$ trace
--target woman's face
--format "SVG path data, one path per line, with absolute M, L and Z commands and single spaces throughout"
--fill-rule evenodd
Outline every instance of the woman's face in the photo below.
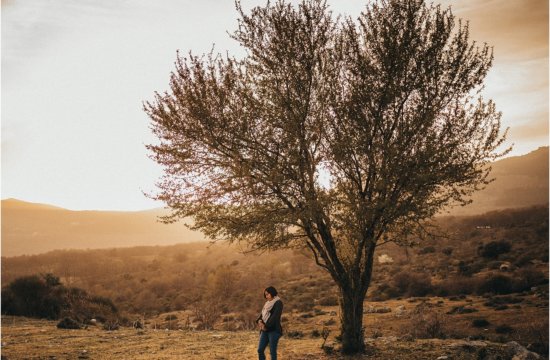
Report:
M 269 301 L 273 299 L 273 297 L 269 292 L 265 291 L 264 293 L 264 297 Z

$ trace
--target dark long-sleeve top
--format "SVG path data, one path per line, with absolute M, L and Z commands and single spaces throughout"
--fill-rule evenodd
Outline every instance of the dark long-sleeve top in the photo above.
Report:
M 275 331 L 279 332 L 280 334 L 284 334 L 283 333 L 281 322 L 281 317 L 283 309 L 283 303 L 281 300 L 277 300 L 270 311 L 270 315 L 266 323 L 265 321 L 266 332 Z M 262 319 L 261 312 L 259 316 L 256 320 L 257 322 Z

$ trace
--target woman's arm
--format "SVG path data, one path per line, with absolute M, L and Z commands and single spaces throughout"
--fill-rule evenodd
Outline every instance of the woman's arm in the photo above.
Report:
M 265 326 L 268 332 L 269 331 L 274 330 L 274 326 L 277 321 L 281 322 L 280 321 L 281 316 L 283 308 L 283 304 L 282 301 L 277 301 L 272 308 L 270 316 L 265 324 Z

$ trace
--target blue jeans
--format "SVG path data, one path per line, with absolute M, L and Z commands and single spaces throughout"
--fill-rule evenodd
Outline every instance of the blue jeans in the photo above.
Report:
M 258 347 L 258 356 L 259 360 L 264 360 L 266 359 L 264 351 L 269 343 L 270 350 L 271 360 L 277 360 L 277 346 L 279 339 L 281 335 L 278 331 L 273 331 L 267 332 L 261 331 L 260 336 Z

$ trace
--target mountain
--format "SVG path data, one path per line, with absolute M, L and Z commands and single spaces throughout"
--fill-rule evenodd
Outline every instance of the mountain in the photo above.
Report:
M 2 212 L 2 256 L 11 256 L 41 253 L 56 249 L 66 249 L 107 248 L 146 245 L 164 245 L 205 240 L 201 233 L 190 231 L 182 223 L 164 224 L 158 222 L 157 217 L 167 213 L 165 209 L 134 212 L 80 211 L 74 211 L 43 204 L 35 204 L 13 199 L 2 200 L 1 208 Z M 473 203 L 464 207 L 456 207 L 441 215 L 476 215 L 490 211 L 548 204 L 548 147 L 542 147 L 526 155 L 506 158 L 493 163 L 491 175 L 495 180 L 484 189 L 473 195 Z
M 49 205 L 30 203 L 14 199 L 8 199 L 1 202 L 1 214 L 2 226 L 1 230 L 2 256 L 11 256 L 36 254 L 58 249 L 108 248 L 147 245 L 167 245 L 185 242 L 192 242 L 205 240 L 201 233 L 192 231 L 186 228 L 183 223 L 165 224 L 159 222 L 157 218 L 167 212 L 162 209 L 132 212 L 98 211 L 73 211 Z
M 490 178 L 496 179 L 483 190 L 476 192 L 472 197 L 473 202 L 465 207 L 457 207 L 450 209 L 449 215 L 476 215 L 490 211 L 539 205 L 547 205 L 549 200 L 549 147 L 541 147 L 536 150 L 525 155 L 506 158 L 493 163 Z

